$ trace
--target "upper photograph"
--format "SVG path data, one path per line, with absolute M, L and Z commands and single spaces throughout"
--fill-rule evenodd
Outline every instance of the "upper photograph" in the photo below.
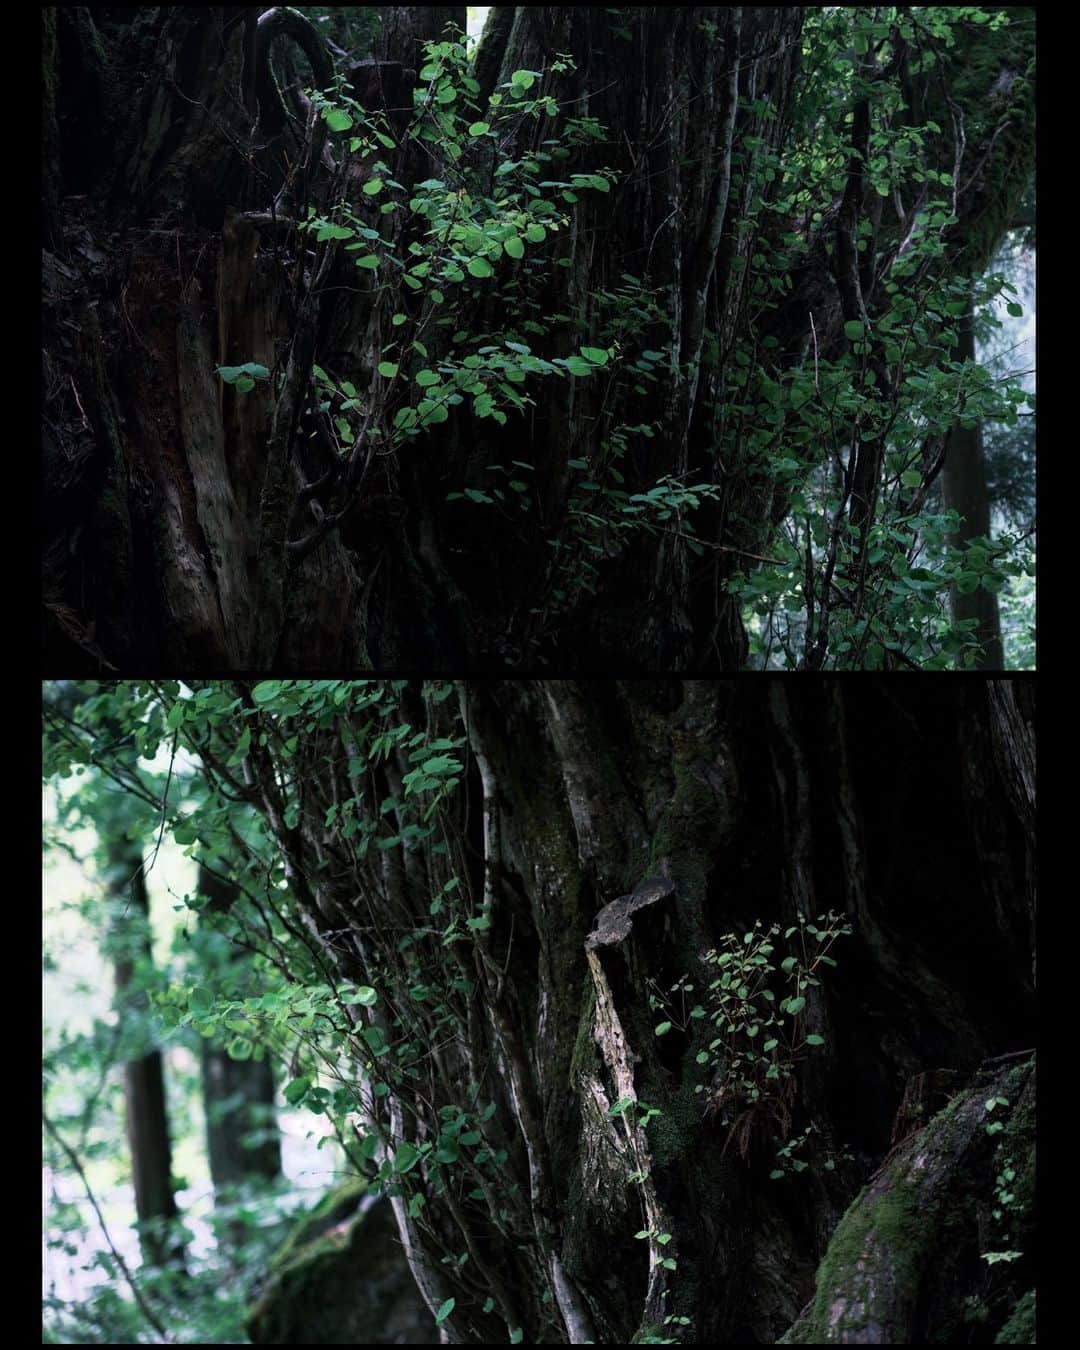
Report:
M 733 674 L 747 672 L 1035 670 L 1035 7 L 641 7 L 51 7 L 42 9 L 42 672 L 44 676 Z

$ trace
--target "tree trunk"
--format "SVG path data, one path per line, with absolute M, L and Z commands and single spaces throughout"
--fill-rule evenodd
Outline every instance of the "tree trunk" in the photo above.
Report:
M 254 1178 L 272 1180 L 281 1175 L 281 1148 L 276 1128 L 273 1071 L 269 1059 L 233 1060 L 222 1045 L 204 1040 L 201 1049 L 202 1086 L 207 1128 L 207 1147 L 216 1203 L 230 1203 L 236 1199 L 236 1186 Z M 210 912 L 227 909 L 235 900 L 235 889 L 228 881 L 202 866 L 199 873 L 199 892 L 208 898 Z M 245 960 L 244 953 L 234 948 L 235 959 Z M 236 1229 L 236 1237 L 243 1237 L 243 1226 Z M 252 1142 L 251 1135 L 258 1135 L 258 1142 Z
M 959 547 L 978 539 L 990 540 L 991 535 L 991 507 L 980 423 L 976 422 L 967 428 L 959 424 L 950 435 L 942 477 L 943 493 L 946 507 L 957 511 L 961 519 L 960 528 L 949 541 Z M 1000 671 L 1005 667 L 997 595 L 980 585 L 973 590 L 961 592 L 954 583 L 950 591 L 953 622 L 976 620 L 974 635 L 981 649 L 975 669 Z M 975 361 L 974 320 L 970 308 L 959 330 L 958 360 Z
M 853 168 L 844 186 L 842 230 L 828 211 L 817 226 L 784 217 L 777 205 L 784 175 L 769 168 L 792 129 L 805 10 L 798 7 L 523 7 L 490 21 L 474 67 L 482 93 L 565 52 L 576 67 L 537 83 L 583 126 L 598 118 L 600 140 L 583 131 L 560 171 L 614 170 L 615 188 L 582 195 L 543 251 L 544 282 L 518 288 L 543 319 L 543 357 L 564 360 L 590 340 L 612 348 L 634 378 L 554 379 L 504 428 L 461 407 L 443 426 L 370 454 L 362 479 L 340 473 L 314 367 L 350 384 L 385 443 L 395 412 L 376 366 L 407 291 L 388 296 L 336 246 L 296 234 L 295 218 L 342 194 L 366 212 L 357 184 L 332 179 L 297 123 L 254 122 L 260 51 L 254 7 L 60 8 L 44 23 L 44 327 L 45 661 L 73 672 L 120 668 L 317 671 L 335 669 L 732 671 L 748 651 L 732 574 L 754 568 L 792 493 L 751 443 L 736 347 L 749 344 L 766 380 L 806 361 L 813 313 L 815 354 L 838 351 L 857 291 L 833 239 L 881 221 L 882 202 Z M 354 91 L 369 110 L 385 106 L 398 143 L 387 155 L 388 172 L 409 187 L 431 170 L 429 150 L 400 138 L 411 117 L 417 38 L 465 17 L 462 7 L 386 8 L 377 64 L 353 68 Z M 949 266 L 1027 171 L 1030 122 L 1023 114 L 1027 67 L 1019 61 L 1005 129 L 968 118 L 968 154 L 983 167 L 940 265 Z M 581 465 L 631 507 L 633 494 L 700 482 L 713 494 L 695 518 L 696 554 L 687 542 L 681 506 L 654 532 L 625 531 L 632 511 L 596 517 Z M 452 315 L 471 336 L 505 332 L 509 297 L 480 289 Z M 514 464 L 525 466 L 527 511 L 473 508 Z M 879 450 L 866 447 L 857 467 L 852 528 L 874 507 Z M 498 151 L 542 153 L 549 127 L 529 117 Z M 220 380 L 214 369 L 252 363 L 270 372 L 247 394 Z M 764 257 L 784 257 L 774 297 L 754 290 Z M 880 226 L 881 256 L 894 259 L 905 218 Z M 874 304 L 873 268 L 864 260 L 864 306 Z M 453 332 L 434 326 L 436 362 Z M 393 245 L 409 242 L 390 222 Z
M 157 1266 L 184 1262 L 184 1246 L 177 1234 L 178 1211 L 173 1188 L 171 1146 L 162 1054 L 156 1047 L 125 1062 L 123 1072 L 127 1132 L 140 1242 L 145 1264 Z M 113 947 L 118 1011 L 122 1019 L 148 1019 L 148 1000 L 133 979 L 139 966 L 145 968 L 152 960 L 149 925 L 149 908 L 141 846 L 117 834 L 108 840 L 110 898 L 118 913 L 110 943 Z
M 1032 686 L 735 684 L 688 681 L 463 684 L 456 708 L 446 689 L 357 685 L 352 692 L 261 687 L 243 722 L 252 732 L 245 781 L 270 825 L 326 980 L 373 987 L 376 1002 L 354 1017 L 354 1051 L 370 1084 L 385 1077 L 392 1091 L 364 1098 L 406 1254 L 421 1291 L 450 1343 L 495 1342 L 521 1330 L 526 1341 L 622 1343 L 668 1337 L 699 1342 L 772 1343 L 796 1321 L 838 1218 L 896 1141 L 894 1119 L 912 1079 L 936 1070 L 965 1087 L 986 1058 L 1033 1044 Z M 806 1035 L 782 1091 L 765 1078 L 724 1086 L 738 1043 L 721 1012 L 723 961 L 768 936 L 775 967 L 796 933 L 830 907 L 852 929 L 804 992 Z M 212 781 L 238 741 L 238 725 L 200 742 Z M 955 1312 L 985 1268 L 966 1246 L 951 1304 Z M 908 1309 L 918 1297 L 923 1266 L 891 1272 L 895 1295 Z M 417 810 L 458 756 L 460 783 Z M 298 696 L 342 710 L 312 720 Z M 289 727 L 316 726 L 287 752 Z M 270 698 L 293 703 L 277 720 Z

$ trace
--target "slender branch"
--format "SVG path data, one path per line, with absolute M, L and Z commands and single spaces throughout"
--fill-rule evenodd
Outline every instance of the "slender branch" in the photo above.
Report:
M 102 1233 L 113 1257 L 132 1291 L 136 1303 L 148 1322 L 165 1343 L 172 1343 L 172 1338 L 158 1319 L 139 1289 L 127 1264 L 113 1242 L 104 1218 L 81 1163 L 74 1151 L 62 1138 L 43 1108 L 42 1117 L 46 1129 L 65 1155 L 79 1178 L 96 1216 Z

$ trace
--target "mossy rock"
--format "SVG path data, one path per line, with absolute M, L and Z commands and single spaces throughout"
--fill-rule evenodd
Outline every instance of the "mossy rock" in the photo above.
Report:
M 267 1282 L 248 1316 L 247 1331 L 253 1344 L 374 1344 L 435 1343 L 438 1335 L 429 1311 L 419 1295 L 405 1261 L 389 1200 L 367 1198 L 365 1182 L 352 1181 L 327 1194 L 298 1224 L 271 1263 Z

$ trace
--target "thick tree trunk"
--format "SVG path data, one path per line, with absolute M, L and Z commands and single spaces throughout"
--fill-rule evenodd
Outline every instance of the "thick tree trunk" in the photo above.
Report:
M 615 169 L 613 191 L 574 204 L 569 226 L 547 241 L 545 285 L 528 296 L 548 322 L 542 354 L 563 359 L 611 324 L 615 293 L 638 282 L 655 306 L 623 336 L 627 361 L 654 350 L 640 381 L 550 379 L 527 416 L 500 428 L 463 410 L 419 439 L 373 455 L 361 486 L 337 473 L 312 376 L 315 365 L 354 385 L 377 423 L 386 411 L 376 354 L 391 340 L 389 299 L 332 244 L 297 236 L 295 218 L 343 188 L 305 147 L 299 123 L 256 122 L 255 8 L 59 9 L 44 21 L 44 424 L 46 661 L 73 671 L 112 668 L 337 670 L 354 668 L 492 671 L 545 667 L 577 672 L 738 669 L 748 649 L 730 576 L 753 566 L 790 496 L 770 466 L 757 466 L 732 421 L 745 379 L 728 360 L 756 308 L 756 259 L 790 246 L 792 221 L 771 213 L 784 175 L 767 170 L 790 131 L 805 10 L 795 7 L 526 7 L 491 20 L 476 60 L 481 91 L 567 52 L 577 67 L 544 84 L 571 117 L 599 120 L 602 139 L 585 142 L 559 170 Z M 826 219 L 791 259 L 783 309 L 762 316 L 760 365 L 779 374 L 805 358 L 812 310 L 823 355 L 842 340 L 839 264 L 832 265 L 834 222 Z M 706 552 L 695 557 L 678 529 L 626 536 L 611 524 L 580 537 L 589 497 L 570 461 L 596 472 L 617 461 L 625 492 L 648 491 L 663 480 L 705 482 L 717 495 L 695 518 Z M 398 133 L 410 121 L 418 37 L 438 37 L 447 18 L 463 25 L 463 7 L 386 8 L 376 64 L 353 68 L 354 91 L 369 109 L 384 105 Z M 997 149 L 1008 146 L 1008 183 L 959 204 L 969 234 L 1022 172 L 1030 124 L 1009 106 L 1005 135 L 989 124 L 968 142 L 998 176 Z M 536 486 L 531 512 L 477 511 L 461 490 L 478 490 L 516 459 Z M 507 305 L 479 297 L 454 316 L 468 333 L 504 332 Z M 845 230 L 881 214 L 880 200 L 854 173 L 844 194 Z M 408 186 L 430 171 L 428 150 L 402 144 L 386 154 L 390 172 Z M 220 382 L 214 368 L 254 362 L 271 373 L 247 394 Z M 509 153 L 539 150 L 550 131 L 544 118 L 526 118 Z M 859 500 L 872 501 L 875 453 L 865 453 Z
M 943 493 L 946 507 L 957 511 L 961 519 L 960 527 L 950 541 L 958 546 L 980 539 L 989 540 L 991 536 L 991 508 L 980 424 L 976 422 L 971 427 L 957 426 L 950 436 L 942 477 Z M 969 591 L 960 591 L 953 585 L 950 598 L 954 622 L 976 620 L 974 636 L 982 651 L 974 666 L 978 669 L 999 671 L 1005 668 L 997 596 L 981 586 Z M 969 310 L 959 330 L 958 360 L 975 360 L 974 317 Z
M 123 1069 L 126 1124 L 140 1243 L 145 1264 L 157 1266 L 184 1261 L 184 1246 L 177 1234 L 178 1211 L 173 1188 L 171 1147 L 162 1053 L 156 1047 L 126 1061 Z M 112 938 L 118 1010 L 122 1019 L 149 1018 L 147 996 L 131 983 L 138 963 L 151 961 L 148 902 L 141 845 L 118 835 L 109 844 L 110 898 L 118 914 Z
M 248 784 L 274 830 L 294 896 L 333 978 L 376 987 L 379 999 L 357 1025 L 357 1055 L 396 1086 L 369 1106 L 401 1174 L 394 1202 L 403 1248 L 432 1312 L 456 1299 L 441 1325 L 451 1343 L 501 1340 L 521 1327 L 526 1341 L 618 1343 L 667 1336 L 700 1342 L 772 1343 L 797 1320 L 836 1221 L 895 1142 L 893 1122 L 911 1079 L 946 1069 L 964 1086 L 987 1057 L 1026 1048 L 1034 1041 L 1031 685 L 843 686 L 597 681 L 484 683 L 461 686 L 459 706 L 406 688 L 365 731 L 372 691 L 358 688 L 353 710 L 275 765 L 278 732 L 249 754 Z M 729 931 L 752 940 L 756 924 L 793 930 L 833 907 L 854 929 L 835 946 L 837 964 L 806 990 L 806 1031 L 824 1043 L 799 1055 L 789 1094 L 761 1101 L 718 1098 L 725 1023 L 689 1010 L 718 1006 L 716 951 Z M 406 752 L 419 728 L 444 746 L 465 735 L 463 783 L 439 811 L 431 837 L 407 802 L 426 750 Z M 779 1150 L 808 1126 L 804 1169 L 774 1180 Z M 399 744 L 358 768 L 376 731 Z M 901 1301 L 918 1293 L 901 1268 L 892 1277 Z M 405 1162 L 404 1145 L 427 1150 L 424 1168 Z M 412 1064 L 420 1076 L 395 1078 L 392 1063 Z M 352 821 L 372 822 L 362 848 Z M 470 1259 L 450 1266 L 440 1257 L 465 1250 Z M 386 1039 L 392 1059 L 367 1054 Z M 964 1278 L 983 1269 L 969 1251 Z

